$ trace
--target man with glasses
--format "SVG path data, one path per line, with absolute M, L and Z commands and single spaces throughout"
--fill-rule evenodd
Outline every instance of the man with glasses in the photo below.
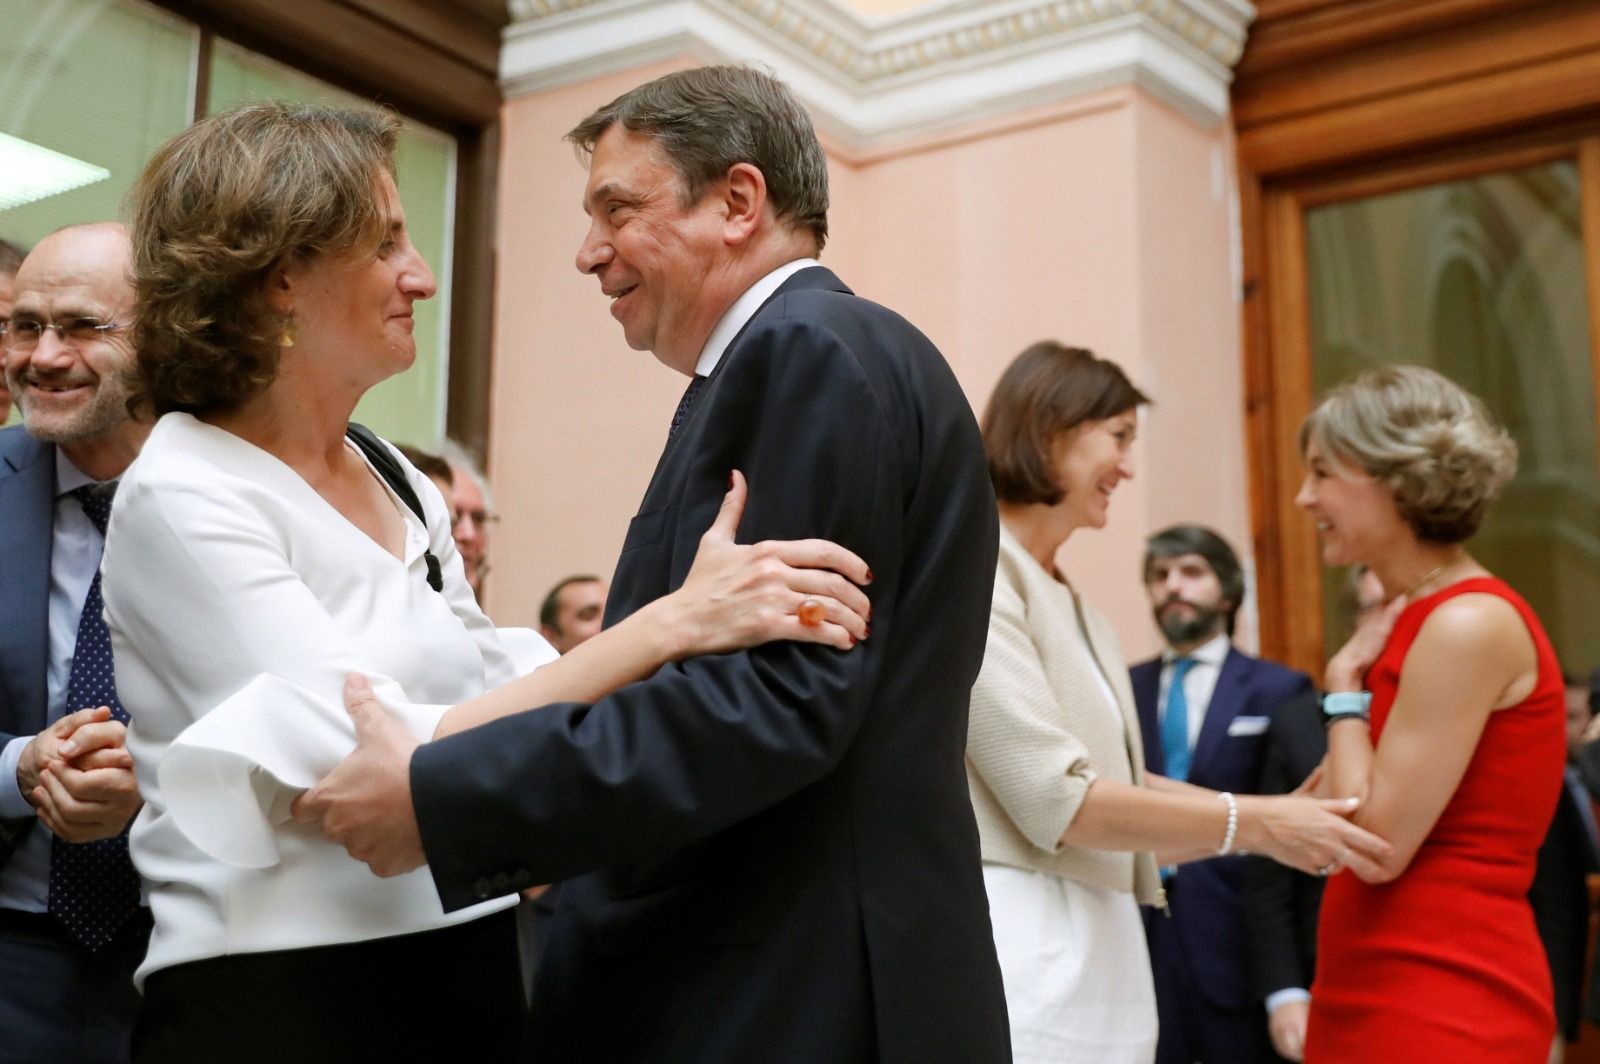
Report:
M 6 381 L 24 422 L 0 433 L 0 653 L 0 1033 L 0 1064 L 46 1061 L 125 1062 L 137 995 L 130 981 L 148 940 L 151 919 L 127 853 L 127 827 L 140 805 L 125 744 L 125 716 L 116 697 L 108 635 L 101 614 L 99 565 L 115 481 L 135 457 L 150 427 L 128 417 L 125 375 L 135 361 L 128 332 L 134 299 L 127 273 L 131 253 L 125 228 L 112 222 L 70 227 L 46 237 L 22 263 L 15 277 L 15 303 L 0 335 Z
M 453 537 L 463 561 L 466 579 L 474 594 L 481 597 L 481 586 L 489 568 L 487 556 L 490 526 L 498 520 L 486 480 L 463 448 L 451 441 L 447 441 L 443 450 L 453 472 L 451 500 L 456 516 L 453 526 Z
M 24 256 L 20 248 L 8 241 L 0 238 L 0 330 L 4 328 L 10 317 L 14 295 L 14 278 Z M 11 401 L 9 392 L 4 382 L 3 373 L 0 373 L 0 425 L 5 425 L 11 413 Z

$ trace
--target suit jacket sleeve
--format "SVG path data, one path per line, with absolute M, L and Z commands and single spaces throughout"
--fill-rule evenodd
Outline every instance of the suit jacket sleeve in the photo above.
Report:
M 1244 910 L 1247 944 L 1256 993 L 1261 997 L 1290 987 L 1309 988 L 1313 974 L 1302 960 L 1298 879 L 1302 874 L 1268 858 L 1252 855 L 1247 859 L 1244 878 Z M 1295 745 L 1291 732 L 1306 719 L 1317 722 L 1307 711 L 1314 713 L 1315 691 L 1307 687 L 1276 708 L 1268 733 L 1258 791 L 1264 794 L 1285 794 L 1300 785 L 1310 768 L 1296 764 L 1292 751 Z
M 901 574 L 900 529 L 906 462 L 884 402 L 858 360 L 869 357 L 817 322 L 786 317 L 780 298 L 753 321 L 719 370 L 720 379 L 695 417 L 708 420 L 678 446 L 699 443 L 695 452 L 662 459 L 692 465 L 664 535 L 671 538 L 671 587 L 679 585 L 727 487 L 729 469 L 742 469 L 751 487 L 739 541 L 822 536 L 854 549 L 873 568 L 871 637 L 850 651 L 788 641 L 671 664 L 591 705 L 557 703 L 420 747 L 411 764 L 413 798 L 428 859 L 446 909 L 461 908 L 486 896 L 485 876 L 544 883 L 619 863 L 663 855 L 759 812 L 828 773 L 844 758 L 869 706 L 885 649 L 903 634 L 894 607 Z M 664 550 L 629 538 L 621 564 L 632 549 Z M 915 714 L 915 705 L 895 705 L 883 711 Z

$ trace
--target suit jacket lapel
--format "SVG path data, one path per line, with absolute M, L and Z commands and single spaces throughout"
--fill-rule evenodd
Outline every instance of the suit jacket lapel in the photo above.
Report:
M 48 611 L 54 499 L 54 448 L 16 432 L 0 436 L 0 602 L 4 603 L 5 623 L 0 624 L 0 730 L 14 734 L 31 734 L 43 727 L 46 710 L 46 676 L 48 665 Z
M 757 309 L 734 336 L 707 380 L 707 388 L 719 376 L 752 324 L 780 297 L 790 292 L 811 289 L 818 289 L 850 294 L 854 293 L 826 267 L 815 266 L 801 269 L 784 281 Z
M 1164 751 L 1160 739 L 1158 704 L 1161 667 L 1161 658 L 1136 666 L 1129 672 L 1142 734 L 1149 739 L 1144 745 L 1146 767 L 1149 772 L 1161 775 L 1166 773 Z
M 1237 707 L 1241 704 L 1246 671 L 1246 659 L 1231 647 L 1222 664 L 1191 760 L 1191 777 L 1214 756 L 1226 736 Z

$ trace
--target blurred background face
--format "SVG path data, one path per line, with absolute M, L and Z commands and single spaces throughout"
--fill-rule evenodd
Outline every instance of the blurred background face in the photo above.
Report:
M 474 591 L 479 590 L 481 580 L 485 571 L 488 546 L 488 530 L 494 516 L 488 511 L 485 497 L 479 484 L 472 472 L 460 466 L 454 466 L 454 481 L 448 496 L 456 512 L 456 518 L 452 531 L 457 548 L 462 556 L 467 580 Z
M 1589 705 L 1589 690 L 1581 684 L 1568 684 L 1565 689 L 1566 710 L 1567 747 L 1569 760 L 1574 760 L 1582 742 L 1582 737 L 1591 720 L 1592 716 Z
M 601 629 L 608 587 L 604 581 L 582 581 L 566 585 L 559 594 L 555 626 L 542 627 L 541 631 L 559 653 L 565 653 L 598 633 Z
M 0 272 L 0 326 L 9 321 L 14 299 L 14 275 Z M 10 405 L 10 395 L 5 383 L 3 370 L 4 356 L 3 350 L 0 350 L 0 424 L 4 423 L 9 413 Z
M 1227 612 L 1233 605 L 1225 601 L 1219 578 L 1203 556 L 1191 553 L 1169 558 L 1151 558 L 1146 571 L 1146 587 L 1157 623 L 1170 644 L 1177 646 L 1194 644 L 1208 639 L 1224 629 Z

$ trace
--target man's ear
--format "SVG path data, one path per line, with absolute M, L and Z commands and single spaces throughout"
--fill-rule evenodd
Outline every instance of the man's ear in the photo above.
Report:
M 748 163 L 740 162 L 729 168 L 726 180 L 724 234 L 725 243 L 735 245 L 744 243 L 755 233 L 764 220 L 767 210 L 767 189 L 764 176 L 758 168 Z

